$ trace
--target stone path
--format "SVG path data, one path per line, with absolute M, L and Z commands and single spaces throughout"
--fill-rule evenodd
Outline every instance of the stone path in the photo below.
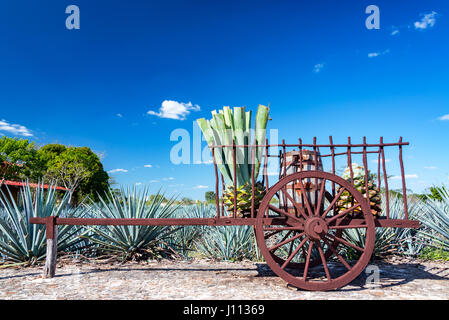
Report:
M 58 262 L 56 278 L 46 279 L 41 278 L 43 267 L 0 269 L 0 299 L 190 299 L 194 300 L 211 299 L 264 299 L 420 299 L 449 299 L 449 262 L 428 262 L 395 258 L 387 262 L 374 262 L 368 273 L 364 272 L 350 284 L 339 290 L 328 292 L 307 292 L 288 287 L 284 281 L 272 273 L 264 263 L 244 262 L 235 263 L 204 260 L 186 261 L 170 261 L 117 264 L 71 261 L 70 263 Z M 379 282 L 374 284 L 366 283 L 375 270 L 380 270 Z

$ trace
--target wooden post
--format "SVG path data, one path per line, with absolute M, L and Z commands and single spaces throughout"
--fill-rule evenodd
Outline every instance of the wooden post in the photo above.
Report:
M 55 223 L 57 217 L 51 216 L 47 217 L 46 228 L 47 247 L 46 250 L 46 261 L 44 271 L 44 278 L 50 278 L 54 277 L 56 268 L 57 247 L 58 237 L 58 233 L 57 226 Z

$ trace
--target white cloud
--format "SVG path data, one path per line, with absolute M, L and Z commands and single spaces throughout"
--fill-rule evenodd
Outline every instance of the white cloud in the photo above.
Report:
M 138 186 L 142 185 L 142 182 L 136 182 L 135 185 Z
M 424 169 L 432 170 L 436 170 L 438 168 L 435 166 L 425 166 Z
M 202 185 L 198 185 L 193 188 L 195 189 L 206 189 L 210 187 L 203 185 Z
M 166 178 L 162 178 L 163 181 L 171 181 L 176 179 L 173 177 L 168 177 Z
M 186 103 L 170 100 L 166 100 L 162 102 L 161 107 L 158 112 L 151 111 L 151 110 L 146 113 L 148 114 L 157 116 L 163 118 L 173 119 L 180 120 L 185 120 L 187 115 L 192 111 L 199 111 L 200 109 L 199 105 L 194 105 L 190 102 Z
M 447 115 L 444 115 L 438 118 L 438 120 L 445 121 L 449 121 L 449 114 L 445 114 Z
M 157 183 L 161 181 L 158 180 L 150 180 L 149 183 Z
M 433 11 L 431 13 L 423 14 L 422 15 L 421 13 L 422 17 L 420 21 L 416 21 L 414 24 L 415 29 L 424 30 L 435 25 L 436 21 L 437 12 Z
M 313 69 L 314 74 L 315 73 L 317 73 L 321 72 L 324 67 L 324 64 L 323 63 L 319 63 L 315 65 Z
M 152 166 L 151 164 L 147 164 L 145 165 L 144 166 L 144 167 L 149 168 L 153 167 Z
M 416 174 L 405 174 L 405 176 L 403 176 L 407 179 L 417 179 L 418 177 L 418 175 Z M 399 180 L 403 178 L 400 176 L 394 176 L 390 178 L 393 180 Z
M 394 29 L 391 33 L 392 36 L 399 34 L 401 32 L 397 29 Z
M 118 116 L 116 117 L 123 118 L 123 115 L 119 113 L 115 115 Z
M 368 57 L 371 58 L 377 57 L 383 55 L 387 54 L 391 51 L 388 49 L 385 50 L 381 52 L 376 52 L 368 53 Z
M 119 169 L 114 169 L 107 172 L 110 173 L 114 173 L 121 172 L 125 173 L 129 171 L 125 169 L 117 168 Z
M 0 131 L 4 131 L 17 135 L 23 136 L 32 137 L 33 135 L 29 129 L 24 126 L 16 124 L 11 124 L 7 121 L 5 119 L 1 119 L 3 120 L 0 120 Z
M 168 187 L 182 187 L 185 185 L 183 184 L 172 184 L 168 185 Z

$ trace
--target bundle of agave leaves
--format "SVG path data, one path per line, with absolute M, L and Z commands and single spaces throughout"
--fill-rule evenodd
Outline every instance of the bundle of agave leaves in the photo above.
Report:
M 158 259 L 175 255 L 176 253 L 167 241 L 172 233 L 177 230 L 170 226 L 138 226 L 110 225 L 108 226 L 93 226 L 88 229 L 89 234 L 84 234 L 82 237 L 96 243 L 99 254 L 105 253 L 109 256 L 112 255 L 119 258 L 123 261 L 128 260 L 137 260 Z M 175 198 L 170 198 L 168 202 L 164 202 L 164 195 L 158 191 L 154 197 L 150 200 L 149 193 L 149 189 L 145 188 L 139 193 L 134 186 L 132 190 L 128 187 L 126 191 L 122 188 L 118 191 L 109 190 L 108 194 L 104 196 L 99 195 L 99 202 L 88 205 L 88 209 L 94 217 L 119 219 L 117 218 L 136 218 L 140 219 L 163 218 L 167 218 L 172 217 L 179 206 L 175 204 Z
M 247 215 L 251 208 L 252 196 L 252 186 L 255 190 L 254 205 L 258 206 L 266 191 L 262 184 L 256 183 L 253 187 L 251 184 L 253 173 L 256 182 L 259 173 L 263 151 L 263 147 L 235 147 L 235 160 L 233 147 L 218 147 L 214 149 L 214 159 L 224 179 L 226 186 L 223 196 L 223 200 L 226 205 L 227 209 L 231 214 L 234 210 L 234 196 L 237 204 L 235 210 L 239 217 Z M 253 131 L 251 127 L 251 111 L 245 111 L 245 107 L 235 107 L 232 112 L 230 107 L 225 107 L 217 113 L 216 111 L 212 111 L 212 120 L 207 120 L 203 118 L 197 120 L 209 147 L 227 145 L 225 146 L 235 145 L 239 146 L 246 145 L 264 145 L 266 137 L 266 129 L 268 118 L 269 108 L 259 104 L 255 119 L 255 126 Z M 254 173 L 253 168 L 252 159 L 254 159 Z M 236 190 L 234 190 L 234 182 L 236 186 Z
M 1 190 L 0 199 L 0 252 L 6 263 L 2 266 L 19 265 L 32 265 L 45 258 L 46 250 L 46 238 L 45 225 L 31 224 L 29 220 L 32 217 L 45 217 L 49 216 L 70 217 L 83 217 L 87 212 L 82 208 L 71 208 L 69 205 L 69 194 L 65 193 L 61 199 L 58 198 L 55 188 L 51 186 L 48 190 L 44 189 L 43 184 L 40 184 L 32 191 L 28 183 L 21 190 L 18 201 L 13 196 L 8 188 L 6 193 Z M 81 228 L 77 226 L 66 226 L 58 226 L 58 251 L 76 248 L 78 244 L 82 241 L 79 237 L 81 233 Z

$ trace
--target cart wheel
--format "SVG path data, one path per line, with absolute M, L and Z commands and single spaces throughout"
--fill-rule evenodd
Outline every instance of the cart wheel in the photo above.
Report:
M 321 264 L 321 258 L 318 253 L 316 249 L 312 249 L 312 255 L 309 263 L 309 267 L 312 267 Z M 277 252 L 270 251 L 273 258 L 278 264 L 283 265 L 286 261 L 282 254 L 280 254 Z M 306 263 L 302 262 L 293 262 L 291 261 L 286 265 L 291 268 L 304 268 Z M 323 247 L 325 259 L 328 259 L 332 254 L 332 250 L 329 250 L 327 246 Z M 333 198 L 329 192 L 325 191 L 325 198 L 330 199 L 329 202 L 332 202 Z M 280 242 L 284 241 L 289 236 L 290 232 L 284 232 L 283 238 Z M 337 229 L 335 235 L 341 237 L 342 233 L 342 229 Z M 278 232 L 272 233 L 266 233 L 265 238 L 267 239 L 272 236 Z M 334 250 L 338 243 L 334 241 L 329 241 L 333 246 Z M 290 247 L 289 252 L 291 255 L 294 242 L 290 242 Z M 278 200 L 279 198 L 278 193 L 276 193 Z M 272 239 L 271 242 L 275 242 Z M 285 251 L 283 255 L 285 256 Z M 279 237 L 280 233 L 277 237 Z
M 290 284 L 301 289 L 323 291 L 339 288 L 351 282 L 361 273 L 369 262 L 374 247 L 375 233 L 374 219 L 370 211 L 369 205 L 365 198 L 347 181 L 333 174 L 321 171 L 304 171 L 284 177 L 271 187 L 263 199 L 258 211 L 255 225 L 257 243 L 266 262 L 275 273 Z M 304 204 L 299 203 L 287 190 L 287 186 L 293 184 L 298 187 L 302 195 L 307 194 L 304 185 L 311 181 L 315 181 L 319 189 L 316 194 L 315 201 L 306 196 L 302 197 Z M 354 200 L 354 204 L 349 208 L 343 211 L 336 211 L 335 205 L 345 190 L 349 192 Z M 270 203 L 276 195 L 285 196 L 294 207 L 297 212 L 293 213 Z M 351 219 L 348 213 L 361 206 L 362 218 Z M 351 240 L 345 235 L 349 232 L 358 234 L 358 239 L 356 243 Z M 329 196 L 328 190 L 338 190 L 336 197 Z M 347 258 L 342 258 L 345 251 Z

